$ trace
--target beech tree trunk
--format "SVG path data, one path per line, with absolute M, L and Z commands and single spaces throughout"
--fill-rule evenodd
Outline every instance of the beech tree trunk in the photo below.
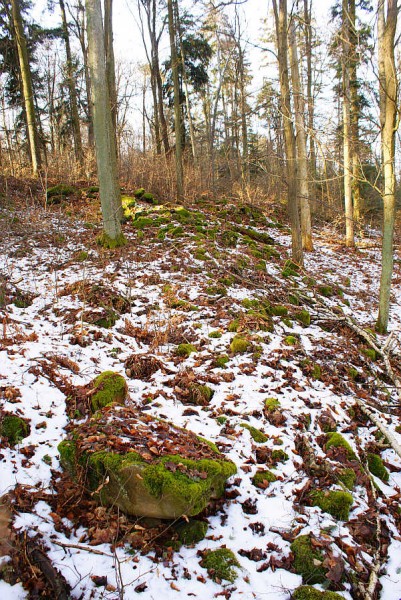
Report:
M 344 183 L 344 199 L 345 215 L 346 237 L 346 247 L 354 247 L 354 221 L 352 191 L 352 170 L 351 125 L 351 113 L 350 109 L 351 101 L 350 96 L 351 62 L 350 39 L 350 20 L 349 15 L 348 0 L 342 0 L 342 29 L 343 61 L 342 66 L 343 88 L 343 161 Z
M 304 117 L 305 111 L 305 104 L 303 92 L 300 79 L 296 33 L 295 25 L 293 21 L 290 28 L 290 55 L 292 79 L 296 128 L 296 141 L 298 165 L 298 186 L 300 208 L 301 228 L 303 250 L 312 251 L 313 247 L 309 195 L 308 170 L 305 125 Z
M 113 44 L 112 5 L 112 0 L 104 0 L 104 26 L 105 44 L 106 66 L 106 74 L 111 110 L 113 128 L 116 141 L 116 150 L 118 156 L 117 135 L 117 126 L 118 110 L 116 85 L 115 66 L 115 62 Z
M 25 36 L 23 26 L 19 0 L 11 0 L 13 24 L 18 53 L 19 65 L 21 79 L 25 113 L 27 122 L 27 129 L 33 175 L 37 176 L 41 168 L 41 157 L 39 147 L 39 139 L 36 121 L 32 81 Z
M 107 82 L 103 23 L 102 19 L 101 0 L 86 0 L 87 29 L 88 39 L 88 55 L 91 80 L 92 106 L 97 165 L 100 197 L 103 217 L 104 234 L 100 240 L 101 244 L 107 247 L 114 247 L 124 244 L 125 240 L 122 234 L 120 220 L 122 216 L 121 198 L 118 180 L 115 141 Z
M 180 94 L 180 90 L 178 70 L 178 59 L 176 45 L 176 29 L 174 19 L 174 13 L 173 0 L 168 0 L 168 15 L 169 31 L 171 55 L 171 61 L 173 77 L 174 97 L 174 114 L 175 144 L 176 179 L 177 181 L 177 196 L 180 201 L 183 197 L 183 171 L 181 117 Z
M 300 227 L 298 193 L 297 177 L 298 167 L 296 153 L 296 143 L 293 124 L 293 118 L 291 108 L 288 61 L 287 10 L 287 0 L 279 0 L 279 9 L 277 6 L 277 0 L 273 0 L 273 6 L 275 19 L 279 69 L 281 103 L 286 153 L 288 196 L 288 210 L 291 224 L 292 242 L 292 260 L 299 265 L 303 266 L 303 255 L 301 231 Z
M 83 159 L 82 141 L 80 127 L 76 88 L 76 81 L 74 73 L 68 26 L 66 16 L 64 0 L 59 0 L 60 9 L 61 11 L 63 36 L 65 44 L 66 54 L 67 82 L 69 93 L 71 117 L 74 145 L 75 157 L 78 163 L 82 165 Z
M 394 53 L 394 44 L 398 15 L 397 0 L 378 0 L 378 28 L 379 62 L 380 110 L 381 132 L 381 143 L 383 166 L 384 187 L 383 192 L 383 229 L 382 252 L 382 264 L 379 299 L 379 310 L 376 328 L 381 333 L 386 333 L 388 325 L 390 301 L 391 281 L 393 269 L 393 246 L 395 215 L 395 190 L 396 186 L 395 167 L 395 140 L 397 128 L 397 108 L 398 84 Z

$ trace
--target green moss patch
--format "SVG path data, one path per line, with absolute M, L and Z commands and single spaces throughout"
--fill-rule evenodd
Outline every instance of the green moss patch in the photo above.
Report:
M 292 600 L 343 600 L 343 596 L 334 592 L 328 591 L 320 591 L 316 589 L 311 586 L 301 586 L 294 591 L 292 595 Z
M 284 265 L 282 272 L 282 276 L 285 277 L 295 277 L 299 276 L 300 266 L 290 260 L 287 260 Z
M 268 438 L 263 432 L 256 428 L 246 423 L 241 423 L 241 426 L 249 431 L 252 438 L 256 443 L 265 443 L 268 439 Z
M 272 471 L 266 470 L 261 471 L 257 471 L 253 477 L 252 482 L 254 486 L 259 488 L 264 489 L 268 486 L 268 484 L 276 481 L 277 479 L 276 475 Z
M 313 506 L 318 506 L 324 512 L 326 512 L 341 521 L 347 521 L 349 517 L 349 512 L 353 502 L 353 496 L 347 492 L 341 491 L 327 491 L 317 490 L 312 492 L 309 496 Z
M 196 347 L 192 344 L 188 343 L 182 343 L 177 346 L 176 350 L 176 354 L 179 356 L 188 358 L 192 352 L 193 353 L 194 353 L 198 351 Z
M 245 338 L 239 335 L 236 335 L 233 339 L 230 345 L 230 349 L 233 354 L 235 354 L 246 353 L 250 348 L 250 342 Z
M 291 550 L 294 556 L 294 561 L 293 566 L 296 573 L 302 576 L 303 582 L 313 584 L 322 583 L 326 581 L 325 570 L 322 565 L 323 565 L 324 555 L 312 545 L 310 536 L 306 535 L 300 535 L 291 543 Z
M 12 415 L 8 414 L 3 417 L 0 422 L 0 436 L 6 439 L 11 446 L 19 443 L 30 434 L 30 429 L 29 425 L 25 420 L 20 417 L 16 415 Z
M 276 464 L 279 462 L 286 462 L 290 459 L 289 458 L 288 454 L 281 449 L 276 449 L 272 451 L 271 456 L 272 461 Z
M 222 333 L 220 331 L 216 330 L 217 331 L 211 331 L 208 335 L 209 338 L 218 339 L 222 337 Z
M 325 446 L 327 452 L 331 448 L 342 448 L 344 449 L 349 460 L 355 460 L 356 456 L 349 443 L 345 439 L 342 435 L 336 432 L 331 432 L 327 434 L 327 440 Z
M 53 199 L 53 202 L 56 203 L 56 199 L 61 199 L 59 198 L 64 197 L 72 195 L 76 192 L 75 188 L 69 185 L 63 184 L 58 184 L 58 185 L 48 188 L 46 194 L 47 200 Z
M 356 480 L 356 474 L 354 470 L 350 468 L 342 468 L 344 469 L 340 469 L 337 473 L 337 477 L 338 481 L 339 481 L 345 485 L 345 487 L 352 491 L 355 486 Z
M 384 482 L 388 482 L 389 478 L 389 473 L 386 468 L 380 456 L 376 454 L 370 453 L 367 455 L 368 467 L 370 472 Z
M 213 362 L 213 367 L 220 368 L 226 368 L 227 364 L 229 361 L 230 360 L 228 356 L 226 355 L 222 355 L 217 357 L 216 357 Z
M 264 407 L 267 412 L 273 412 L 277 410 L 280 410 L 281 406 L 281 405 L 278 399 L 273 397 L 271 397 L 266 399 L 264 403 Z
M 236 568 L 240 568 L 240 564 L 232 551 L 227 548 L 218 548 L 220 549 L 206 551 L 200 565 L 207 569 L 209 575 L 213 581 L 219 582 L 223 580 L 229 581 L 230 583 L 234 582 L 237 576 Z
M 109 249 L 115 249 L 122 246 L 126 245 L 127 241 L 125 237 L 122 233 L 118 235 L 114 238 L 112 238 L 104 232 L 98 237 L 97 241 L 98 245 L 104 248 Z
M 196 544 L 203 540 L 206 534 L 208 528 L 208 524 L 206 522 L 194 519 L 188 522 L 184 522 L 174 526 L 174 529 L 178 536 L 179 541 L 183 544 L 189 546 Z
M 94 412 L 110 404 L 115 403 L 122 405 L 124 404 L 127 397 L 128 391 L 127 383 L 122 375 L 112 371 L 105 371 L 95 378 L 93 382 L 93 388 L 94 392 L 91 397 L 91 401 L 92 411 Z
M 308 327 L 309 326 L 311 322 L 311 318 L 310 314 L 307 310 L 303 309 L 293 315 L 296 320 L 301 324 L 306 327 Z
M 288 346 L 294 346 L 298 344 L 299 342 L 298 338 L 294 336 L 290 335 L 288 336 L 286 336 L 284 340 L 284 344 Z
M 214 393 L 214 391 L 209 387 L 205 385 L 195 383 L 191 383 L 189 387 L 188 403 L 200 406 L 207 406 L 212 398 Z

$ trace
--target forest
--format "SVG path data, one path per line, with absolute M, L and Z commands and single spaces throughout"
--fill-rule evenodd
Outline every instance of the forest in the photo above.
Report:
M 401 290 L 399 87 L 401 59 L 399 0 L 46 0 L 0 0 L 0 595 L 3 600 L 119 600 L 173 598 L 253 600 L 400 600 L 401 594 Z

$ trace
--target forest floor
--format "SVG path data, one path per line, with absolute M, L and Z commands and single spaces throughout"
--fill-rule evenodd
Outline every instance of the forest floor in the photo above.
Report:
M 361 401 L 401 444 L 401 402 L 381 356 L 345 320 L 349 315 L 381 349 L 387 338 L 374 335 L 380 268 L 380 234 L 370 227 L 353 250 L 345 249 L 333 227 L 326 224 L 314 233 L 315 252 L 307 254 L 303 270 L 289 263 L 290 233 L 276 210 L 205 199 L 183 209 L 174 205 L 152 206 L 138 201 L 123 229 L 129 243 L 123 248 L 108 252 L 95 243 L 101 229 L 98 200 L 80 196 L 46 208 L 33 205 L 32 199 L 0 207 L 0 416 L 18 414 L 29 425 L 29 435 L 12 446 L 4 435 L 0 442 L 0 594 L 2 600 L 29 598 L 218 598 L 287 600 L 303 580 L 321 590 L 329 588 L 345 598 L 367 598 L 368 583 L 378 571 L 377 597 L 387 600 L 401 599 L 401 460 L 356 402 Z M 96 504 L 93 498 L 61 472 L 57 447 L 70 420 L 80 421 L 70 404 L 75 391 L 107 369 L 125 375 L 129 390 L 129 405 L 206 437 L 237 465 L 237 474 L 230 479 L 224 497 L 197 517 L 207 525 L 206 537 L 196 543 L 177 547 L 176 523 L 136 519 Z M 387 352 L 396 377 L 401 377 L 401 245 L 397 239 L 390 325 L 392 345 Z M 232 581 L 222 578 L 202 562 L 206 551 L 224 547 L 234 552 L 239 566 L 233 566 Z M 291 542 L 297 537 L 308 534 L 313 556 L 297 557 Z M 198 397 L 187 393 L 193 382 L 212 388 L 213 397 Z M 342 491 L 340 506 L 326 506 L 332 490 Z M 191 344 L 195 347 L 188 357 L 177 355 L 178 344 Z M 140 369 L 151 356 L 156 368 Z M 313 571 L 307 573 L 301 563 L 310 561 Z

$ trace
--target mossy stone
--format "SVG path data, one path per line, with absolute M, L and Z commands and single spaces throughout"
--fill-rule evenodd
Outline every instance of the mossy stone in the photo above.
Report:
M 237 576 L 237 572 L 235 568 L 240 568 L 240 565 L 234 553 L 227 548 L 218 548 L 220 549 L 206 551 L 201 562 L 202 566 L 207 569 L 208 573 L 212 580 L 218 582 L 224 580 L 228 581 L 233 584 Z
M 219 368 L 226 368 L 226 366 L 230 359 L 229 358 L 227 355 L 223 355 L 216 357 L 213 362 L 213 366 Z
M 288 335 L 284 340 L 284 344 L 290 346 L 294 346 L 298 344 L 298 338 L 294 337 L 296 336 Z
M 253 477 L 252 482 L 254 486 L 260 488 L 264 489 L 268 486 L 265 484 L 271 483 L 276 481 L 277 479 L 276 475 L 271 471 L 269 470 L 264 470 L 262 471 L 257 471 Z
M 183 544 L 188 546 L 196 544 L 203 540 L 206 534 L 209 525 L 205 522 L 194 519 L 187 522 L 181 523 L 173 527 L 178 536 L 179 541 Z
M 292 594 L 292 599 L 295 600 L 343 600 L 344 597 L 334 592 L 328 591 L 320 591 L 316 589 L 311 586 L 301 586 L 295 590 Z
M 63 184 L 58 184 L 58 185 L 48 188 L 46 194 L 48 200 L 55 197 L 61 196 L 63 197 L 71 195 L 75 193 L 75 188 L 69 185 Z
M 290 459 L 289 458 L 288 454 L 281 449 L 277 449 L 272 451 L 271 456 L 272 459 L 275 463 L 280 462 L 286 462 Z
M 236 335 L 233 339 L 230 345 L 230 349 L 233 354 L 238 354 L 247 352 L 250 346 L 250 342 L 246 339 L 240 335 Z
M 246 423 L 241 423 L 241 426 L 249 431 L 252 438 L 256 443 L 265 443 L 268 439 L 268 438 L 263 432 L 256 428 Z
M 77 467 L 76 446 L 75 442 L 71 440 L 64 440 L 60 442 L 57 448 L 60 456 L 60 463 L 63 468 L 70 473 L 70 475 L 75 479 L 77 472 Z
M 346 451 L 348 459 L 355 460 L 356 456 L 349 443 L 345 439 L 342 435 L 336 432 L 331 432 L 327 434 L 327 439 L 325 447 L 327 452 L 331 447 L 340 448 L 344 448 Z
M 334 295 L 334 291 L 331 285 L 321 285 L 317 288 L 319 294 L 325 297 L 331 297 Z
M 322 565 L 324 558 L 322 553 L 312 546 L 310 535 L 300 535 L 292 543 L 290 547 L 294 557 L 294 561 L 293 566 L 296 573 L 302 576 L 303 582 L 313 584 L 322 583 L 326 581 L 325 570 Z
M 281 406 L 281 405 L 278 399 L 273 397 L 271 397 L 266 399 L 264 403 L 264 407 L 267 412 L 273 412 L 277 410 L 280 410 Z
M 274 316 L 284 316 L 284 317 L 288 315 L 288 311 L 287 307 L 280 305 L 275 305 L 271 306 L 271 314 Z
M 384 482 L 388 482 L 389 478 L 389 473 L 384 465 L 383 461 L 379 455 L 372 453 L 367 454 L 368 467 L 370 472 Z
M 228 329 L 227 327 L 228 332 L 233 333 L 237 332 L 239 325 L 239 318 L 235 318 L 235 319 L 231 321 L 228 325 Z
M 347 521 L 349 517 L 349 512 L 353 502 L 353 498 L 350 493 L 342 491 L 329 491 L 318 490 L 311 492 L 310 497 L 313 506 L 318 506 L 323 511 L 342 521 Z
M 146 190 L 142 187 L 137 189 L 133 192 L 133 196 L 138 199 L 139 199 L 144 195 L 145 191 Z
M 363 354 L 368 358 L 373 361 L 376 361 L 377 357 L 376 351 L 374 349 L 370 348 L 364 348 L 362 351 Z
M 18 444 L 20 442 L 29 435 L 30 431 L 30 427 L 26 421 L 20 417 L 16 415 L 5 415 L 0 424 L 0 436 L 6 438 L 9 444 L 12 445 Z
M 191 353 L 197 352 L 197 348 L 193 344 L 187 343 L 182 343 L 177 346 L 176 353 L 179 356 L 185 357 L 189 357 Z
M 214 391 L 208 386 L 195 383 L 191 383 L 189 387 L 189 402 L 196 405 L 203 406 L 208 405 L 212 397 L 213 397 Z
M 128 392 L 127 384 L 123 376 L 113 371 L 105 371 L 94 379 L 93 384 L 94 393 L 91 397 L 91 404 L 93 412 L 113 403 L 124 405 Z
M 216 330 L 209 333 L 208 336 L 209 338 L 218 339 L 222 337 L 222 333 L 220 331 Z
M 322 371 L 320 365 L 316 363 L 314 363 L 312 369 L 312 378 L 315 380 L 320 380 L 322 375 Z

